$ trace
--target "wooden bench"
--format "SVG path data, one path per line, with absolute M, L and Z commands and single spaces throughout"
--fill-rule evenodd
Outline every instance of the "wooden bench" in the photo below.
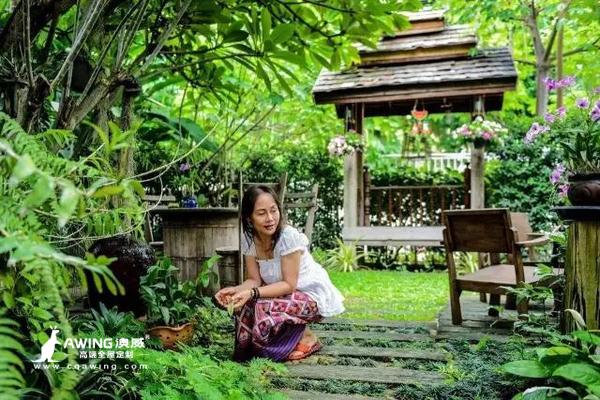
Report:
M 342 231 L 342 238 L 344 243 L 371 246 L 392 246 L 396 247 L 405 246 L 443 247 L 443 226 L 394 227 L 380 226 L 371 226 L 369 227 L 345 227 Z

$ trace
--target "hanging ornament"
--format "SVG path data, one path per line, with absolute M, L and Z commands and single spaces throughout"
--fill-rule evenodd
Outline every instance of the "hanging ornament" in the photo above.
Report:
M 422 134 L 430 134 L 431 130 L 430 126 L 428 122 L 422 122 L 428 116 L 428 112 L 425 108 L 423 102 L 421 102 L 422 108 L 421 110 L 418 110 L 418 106 L 419 100 L 416 100 L 412 110 L 411 114 L 416 120 L 411 129 L 411 133 L 415 135 Z

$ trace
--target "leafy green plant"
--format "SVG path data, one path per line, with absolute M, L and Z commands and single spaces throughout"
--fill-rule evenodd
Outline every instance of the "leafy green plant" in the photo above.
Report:
M 133 313 L 126 313 L 118 311 L 116 307 L 109 309 L 101 302 L 98 310 L 92 309 L 90 317 L 84 318 L 79 318 L 80 322 L 79 330 L 90 332 L 95 332 L 99 334 L 103 337 L 136 337 L 143 336 L 143 324 L 134 317 Z
M 357 254 L 356 249 L 357 244 L 355 243 L 347 244 L 338 238 L 337 243 L 337 248 L 331 249 L 326 252 L 328 256 L 324 264 L 325 267 L 331 270 L 345 272 L 351 272 L 359 267 L 358 262 L 365 256 L 361 254 Z
M 213 256 L 201 265 L 198 276 L 195 280 L 182 283 L 178 280 L 178 268 L 172 264 L 170 259 L 164 258 L 149 268 L 147 274 L 141 278 L 141 295 L 148 308 L 148 324 L 176 325 L 190 320 L 196 311 L 195 308 L 201 303 L 200 289 L 208 287 L 213 275 L 212 267 L 217 261 L 219 256 Z
M 582 329 L 574 331 L 566 336 L 551 339 L 552 347 L 535 347 L 534 357 L 524 360 L 513 361 L 503 365 L 504 372 L 526 378 L 537 379 L 545 379 L 550 385 L 532 387 L 514 398 L 524 400 L 549 398 L 553 396 L 561 397 L 566 394 L 572 395 L 574 399 L 583 397 L 589 400 L 598 399 L 600 395 L 600 356 L 597 351 L 600 344 L 600 336 L 597 331 L 587 330 L 580 314 L 573 310 L 566 310 L 571 313 Z
M 269 390 L 269 381 L 266 373 L 282 374 L 286 367 L 261 359 L 253 360 L 246 366 L 231 361 L 217 362 L 208 356 L 203 348 L 182 346 L 181 352 L 164 352 L 145 349 L 137 353 L 136 360 L 141 364 L 145 364 L 148 368 L 140 369 L 127 383 L 129 389 L 138 392 L 141 399 L 145 400 L 156 399 L 247 399 L 266 400 L 285 399 L 284 395 Z
M 557 322 L 555 318 L 551 318 L 550 310 L 547 310 L 546 304 L 548 300 L 552 300 L 557 293 L 561 292 L 565 282 L 565 278 L 564 274 L 556 275 L 551 267 L 540 263 L 536 269 L 536 274 L 539 278 L 538 283 L 534 285 L 526 283 L 519 287 L 505 287 L 508 293 L 515 295 L 517 303 L 522 301 L 533 302 L 542 305 L 542 312 L 538 314 L 531 313 L 520 316 L 519 320 L 515 321 L 513 328 L 515 332 L 545 336 L 553 336 L 557 334 L 558 330 Z

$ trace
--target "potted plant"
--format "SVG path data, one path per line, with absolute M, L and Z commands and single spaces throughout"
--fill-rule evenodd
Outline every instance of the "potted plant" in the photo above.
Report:
M 473 143 L 474 148 L 481 148 L 494 141 L 498 141 L 502 134 L 506 134 L 508 130 L 498 122 L 487 120 L 482 116 L 478 115 L 468 124 L 464 124 L 453 132 L 467 143 Z
M 331 156 L 338 157 L 349 155 L 357 151 L 364 151 L 364 144 L 360 135 L 353 130 L 349 130 L 346 135 L 337 135 L 331 139 L 328 145 L 328 151 Z
M 562 153 L 562 162 L 555 167 L 550 176 L 550 181 L 557 187 L 559 195 L 563 197 L 568 197 L 573 206 L 600 206 L 600 87 L 587 95 L 569 99 L 566 106 L 560 107 L 556 111 L 545 114 L 543 121 L 534 122 L 525 137 L 525 143 L 532 143 L 540 136 L 550 136 L 557 141 Z M 575 78 L 568 77 L 557 81 L 548 78 L 545 83 L 550 90 L 575 86 Z
M 141 295 L 148 311 L 146 321 L 149 336 L 158 338 L 162 343 L 164 348 L 171 349 L 176 347 L 177 342 L 189 343 L 193 337 L 194 333 L 196 311 L 202 304 L 201 290 L 209 286 L 213 273 L 212 268 L 219 256 L 214 256 L 202 263 L 197 279 L 181 283 L 178 278 L 178 268 L 172 264 L 170 259 L 164 258 L 148 269 L 148 273 L 141 280 Z

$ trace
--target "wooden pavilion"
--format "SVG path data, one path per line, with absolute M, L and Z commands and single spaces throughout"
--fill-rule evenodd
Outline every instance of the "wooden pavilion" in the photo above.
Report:
M 515 89 L 517 76 L 509 48 L 477 49 L 477 39 L 473 29 L 464 25 L 450 26 L 445 24 L 443 11 L 425 11 L 417 13 L 406 13 L 412 27 L 393 36 L 383 38 L 375 49 L 359 46 L 360 64 L 341 72 L 322 71 L 313 88 L 313 94 L 316 104 L 335 104 L 338 118 L 344 118 L 346 130 L 353 130 L 362 136 L 364 118 L 375 116 L 406 115 L 418 104 L 430 113 L 461 112 L 480 113 L 502 109 L 504 92 Z M 363 227 L 370 225 L 369 204 L 369 181 L 365 182 L 362 153 L 358 151 L 346 157 L 344 167 L 344 228 Z M 470 203 L 471 208 L 483 208 L 483 149 L 473 149 L 471 154 Z M 414 232 L 406 232 L 399 237 L 410 237 Z M 441 230 L 433 236 L 441 235 Z

